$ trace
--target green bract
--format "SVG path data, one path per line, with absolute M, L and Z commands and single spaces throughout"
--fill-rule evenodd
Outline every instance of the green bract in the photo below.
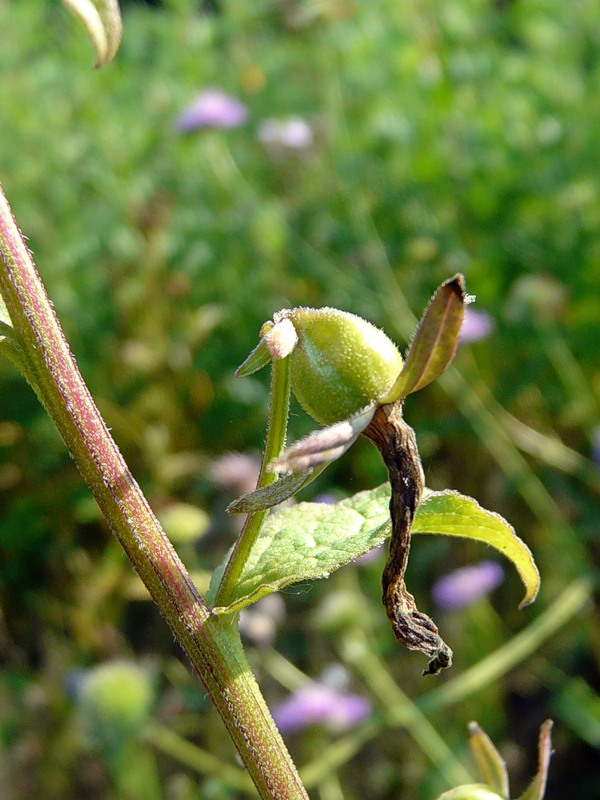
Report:
M 379 329 L 356 315 L 331 308 L 301 308 L 280 312 L 282 317 L 291 321 L 299 338 L 290 355 L 292 388 L 299 402 L 312 417 L 324 424 L 332 424 L 358 413 L 367 406 L 380 401 L 389 393 L 402 368 L 403 360 L 395 344 Z

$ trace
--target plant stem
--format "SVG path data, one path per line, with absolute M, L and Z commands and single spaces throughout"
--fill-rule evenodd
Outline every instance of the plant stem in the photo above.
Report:
M 79 372 L 39 276 L 4 195 L 0 192 L 0 253 L 5 267 L 0 272 L 0 290 L 10 317 L 19 354 L 18 364 L 50 415 L 109 524 L 194 667 L 216 707 L 262 798 L 308 798 L 247 663 L 236 628 L 229 619 L 212 616 L 150 508 L 110 435 Z
M 266 439 L 260 473 L 257 484 L 257 488 L 268 486 L 276 480 L 277 475 L 268 469 L 268 465 L 280 456 L 283 451 L 286 436 L 290 394 L 290 380 L 289 357 L 272 361 L 272 370 L 269 411 Z M 227 606 L 253 546 L 259 534 L 269 510 L 260 510 L 249 514 L 231 553 L 215 597 L 215 607 Z

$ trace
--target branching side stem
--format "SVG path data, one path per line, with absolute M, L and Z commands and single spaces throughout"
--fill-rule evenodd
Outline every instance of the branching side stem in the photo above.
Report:
M 269 464 L 280 456 L 285 444 L 290 397 L 290 374 L 289 357 L 272 361 L 272 369 L 269 414 L 266 438 L 260 473 L 257 484 L 257 489 L 269 486 L 277 480 L 277 474 L 269 469 Z M 269 511 L 269 508 L 248 514 L 241 532 L 233 548 L 215 597 L 215 607 L 226 606 L 230 601 L 234 589 L 241 576 L 245 564 L 254 545 Z

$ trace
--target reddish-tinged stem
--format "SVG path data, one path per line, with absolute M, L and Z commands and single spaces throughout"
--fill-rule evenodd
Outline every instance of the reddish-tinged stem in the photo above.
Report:
M 232 618 L 212 616 L 159 524 L 110 435 L 79 372 L 31 257 L 4 196 L 0 189 L 0 251 L 4 267 L 0 272 L 0 291 L 10 315 L 14 334 L 10 350 L 17 348 L 19 365 L 49 413 L 109 524 L 194 667 L 225 723 L 230 735 L 262 798 L 308 798 L 249 668 Z

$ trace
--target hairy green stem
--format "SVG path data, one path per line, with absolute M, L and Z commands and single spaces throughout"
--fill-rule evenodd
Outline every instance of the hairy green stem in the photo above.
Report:
M 289 357 L 273 361 L 268 422 L 266 438 L 260 474 L 256 488 L 262 488 L 271 484 L 276 480 L 277 474 L 268 469 L 268 465 L 280 456 L 284 449 L 290 400 L 290 378 Z M 231 553 L 215 597 L 215 607 L 228 605 L 235 587 L 268 513 L 268 509 L 253 512 L 248 515 L 242 530 Z
M 236 627 L 230 619 L 212 616 L 141 492 L 110 435 L 79 372 L 42 283 L 4 195 L 0 192 L 0 252 L 4 266 L 0 271 L 0 290 L 14 329 L 13 340 L 20 354 L 16 361 L 50 415 L 109 524 L 194 667 L 216 707 L 261 797 L 270 800 L 274 797 L 299 799 L 307 796 L 285 746 L 274 724 L 246 660 Z

